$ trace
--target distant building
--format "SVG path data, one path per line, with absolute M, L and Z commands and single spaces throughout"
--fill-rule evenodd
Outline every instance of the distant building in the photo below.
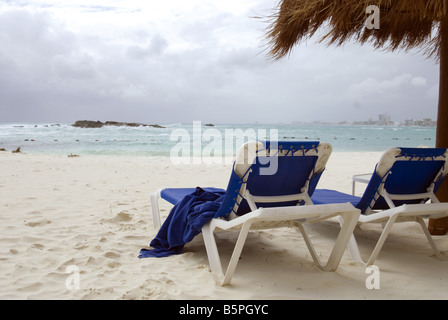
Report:
M 430 127 L 428 126 L 434 127 L 437 125 L 437 121 L 432 120 L 431 118 L 417 119 L 408 119 L 403 122 L 404 123 L 396 122 L 392 121 L 391 117 L 389 114 L 386 113 L 378 115 L 378 121 L 374 121 L 372 118 L 368 118 L 370 119 L 366 121 L 355 121 L 351 123 L 354 125 L 367 125 L 390 126 L 395 126 L 393 125 L 400 126 L 402 125 L 407 126 L 421 126 Z
M 385 113 L 386 114 L 381 114 L 378 116 L 379 120 L 378 121 L 378 125 L 389 125 L 391 122 L 391 118 L 389 114 Z
M 407 126 L 436 126 L 437 124 L 437 122 L 432 120 L 431 118 L 424 118 L 423 120 L 417 119 L 419 120 L 413 119 L 409 119 L 405 120 L 404 125 Z

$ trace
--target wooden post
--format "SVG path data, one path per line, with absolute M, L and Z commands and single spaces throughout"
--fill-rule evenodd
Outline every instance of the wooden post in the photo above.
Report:
M 444 19 L 441 23 L 440 34 L 441 38 L 440 51 L 440 69 L 438 113 L 437 119 L 436 140 L 436 147 L 448 148 L 448 19 Z M 428 228 L 430 233 L 433 235 L 444 235 L 448 230 L 448 218 L 443 218 L 439 219 L 430 219 Z M 443 182 L 436 195 L 441 202 L 448 202 L 448 178 Z

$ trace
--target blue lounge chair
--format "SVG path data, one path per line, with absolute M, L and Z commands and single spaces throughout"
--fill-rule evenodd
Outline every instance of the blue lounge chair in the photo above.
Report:
M 358 223 L 381 223 L 385 224 L 378 241 L 366 264 L 371 266 L 377 257 L 394 223 L 399 222 L 414 221 L 420 224 L 436 256 L 440 258 L 445 259 L 438 249 L 427 228 L 424 218 L 436 218 L 448 216 L 448 203 L 440 203 L 434 193 L 448 173 L 448 153 L 446 148 L 392 148 L 384 152 L 375 169 L 362 196 L 358 197 L 333 190 L 317 189 L 312 196 L 312 201 L 316 204 L 341 203 L 349 202 L 362 211 Z M 354 235 L 349 243 L 349 250 L 354 260 L 363 262 Z
M 312 205 L 310 197 L 324 169 L 331 152 L 331 147 L 328 143 L 310 142 L 251 142 L 241 146 L 233 167 L 227 189 L 209 189 L 210 191 L 224 191 L 224 198 L 214 217 L 201 228 L 211 269 L 222 285 L 228 284 L 234 272 L 248 233 L 250 229 L 265 229 L 297 225 L 302 234 L 313 259 L 322 270 L 334 271 L 339 264 L 360 214 L 351 204 L 333 204 L 317 206 Z M 339 216 L 341 223 L 341 230 L 325 265 L 321 262 L 305 229 L 306 224 L 316 223 Z M 227 269 L 224 274 L 214 234 L 215 230 L 239 230 L 240 233 Z M 170 188 L 153 193 L 151 197 L 154 224 L 157 229 L 160 225 L 160 216 L 157 203 L 160 197 L 175 205 L 195 188 L 175 189 Z

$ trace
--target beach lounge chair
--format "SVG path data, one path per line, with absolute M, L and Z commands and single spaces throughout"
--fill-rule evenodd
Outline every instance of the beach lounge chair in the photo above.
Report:
M 393 148 L 385 151 L 377 164 L 362 196 L 358 197 L 333 190 L 317 189 L 312 196 L 312 201 L 316 204 L 341 203 L 349 202 L 362 211 L 358 221 L 360 224 L 367 223 L 380 223 L 384 224 L 382 232 L 367 262 L 363 261 L 354 235 L 349 242 L 349 250 L 354 260 L 363 262 L 367 265 L 373 264 L 393 226 L 397 222 L 403 222 L 414 221 L 420 224 L 437 258 L 445 259 L 438 249 L 428 230 L 424 219 L 448 216 L 448 203 L 440 203 L 434 194 L 448 172 L 447 158 L 448 154 L 447 149 L 441 148 Z
M 214 217 L 201 228 L 211 269 L 222 286 L 230 283 L 248 234 L 249 230 L 297 226 L 301 232 L 313 259 L 322 270 L 333 271 L 338 267 L 361 211 L 350 204 L 333 204 L 313 206 L 310 197 L 315 188 L 331 153 L 331 144 L 315 142 L 249 142 L 241 147 L 236 158 L 228 185 L 224 195 L 224 199 Z M 320 222 L 339 216 L 341 227 L 333 248 L 326 263 L 321 262 L 306 230 L 306 225 Z M 239 230 L 239 235 L 225 273 L 224 274 L 214 234 L 214 231 Z M 160 224 L 160 216 L 157 203 L 160 196 L 174 205 L 180 201 L 184 195 L 195 189 L 166 189 L 152 194 L 153 221 L 157 228 Z

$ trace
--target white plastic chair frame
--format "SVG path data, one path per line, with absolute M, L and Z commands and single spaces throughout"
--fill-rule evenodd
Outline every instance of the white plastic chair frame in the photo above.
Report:
M 161 189 L 158 190 L 150 194 L 150 199 L 152 216 L 153 226 L 154 229 L 159 229 L 161 226 L 161 220 L 159 206 L 159 201 L 161 190 Z
M 298 227 L 314 261 L 323 271 L 334 271 L 338 267 L 359 218 L 360 211 L 348 203 L 340 204 L 313 205 L 308 195 L 308 184 L 302 189 L 300 194 L 276 197 L 253 197 L 243 184 L 242 196 L 247 200 L 252 211 L 241 216 L 232 215 L 230 220 L 214 218 L 201 228 L 211 270 L 220 285 L 228 285 L 234 273 L 248 234 L 249 230 L 294 226 Z M 324 221 L 338 216 L 341 228 L 329 257 L 325 264 L 321 261 L 306 230 L 306 225 Z M 225 273 L 222 265 L 214 234 L 216 229 L 223 230 L 241 229 Z M 257 153 L 246 151 L 255 149 L 250 144 L 246 144 L 240 150 L 235 166 L 235 171 L 241 173 L 246 172 Z M 331 153 L 331 145 L 321 142 L 315 152 L 320 153 L 315 172 L 323 171 Z M 289 201 L 292 200 L 304 200 L 307 205 L 269 208 L 257 208 L 256 203 Z M 156 228 L 160 227 L 160 216 L 158 208 L 158 201 L 160 190 L 151 194 L 151 201 L 154 225 Z M 256 150 L 262 147 L 258 142 Z M 244 161 L 240 160 L 244 154 Z
M 358 223 L 383 223 L 383 230 L 369 258 L 365 262 L 362 258 L 356 241 L 354 235 L 350 239 L 348 246 L 349 251 L 353 260 L 364 263 L 366 265 L 372 265 L 377 258 L 395 222 L 417 222 L 421 226 L 426 237 L 436 257 L 442 260 L 448 260 L 448 257 L 441 253 L 428 230 L 428 227 L 424 219 L 431 218 L 435 219 L 448 216 L 448 203 L 440 203 L 434 192 L 434 182 L 429 187 L 426 193 L 412 194 L 390 194 L 384 187 L 384 183 L 390 173 L 389 170 L 392 166 L 396 156 L 399 152 L 399 148 L 393 148 L 385 152 L 378 164 L 377 171 L 380 175 L 383 174 L 382 182 L 378 190 L 378 197 L 382 196 L 390 208 L 385 210 L 374 212 L 369 212 L 369 214 L 360 215 Z M 406 204 L 396 207 L 393 200 L 420 200 L 429 199 L 430 203 L 410 204 Z M 448 166 L 445 165 L 441 168 L 434 181 L 438 181 L 438 178 L 447 174 Z M 439 158 L 444 160 L 448 155 L 445 154 Z M 421 161 L 418 159 L 413 159 L 404 161 Z
M 213 219 L 202 228 L 202 232 L 211 270 L 219 283 L 223 285 L 229 284 L 234 273 L 245 242 L 248 234 L 250 230 L 254 230 L 290 226 L 297 226 L 302 234 L 308 249 L 315 263 L 324 271 L 332 271 L 336 270 L 341 260 L 353 231 L 357 223 L 360 211 L 349 204 L 340 204 L 310 205 L 268 208 L 261 208 L 228 221 L 221 219 Z M 320 222 L 339 216 L 341 223 L 341 229 L 326 263 L 322 263 L 306 230 L 306 225 Z M 240 228 L 240 232 L 225 273 L 222 266 L 214 234 L 215 229 L 230 230 L 236 228 Z

